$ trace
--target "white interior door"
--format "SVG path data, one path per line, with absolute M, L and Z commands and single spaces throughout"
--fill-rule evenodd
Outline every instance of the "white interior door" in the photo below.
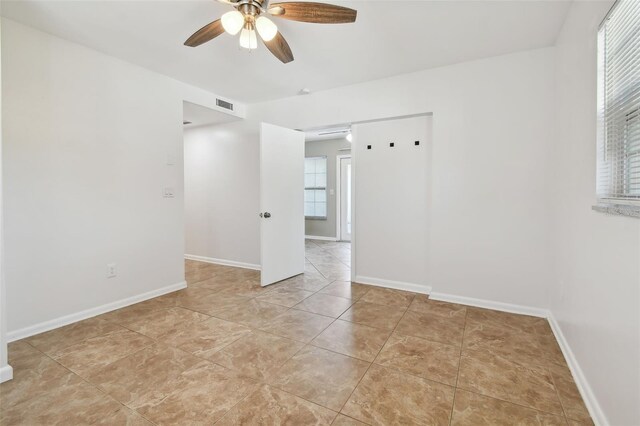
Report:
M 340 240 L 345 241 L 351 241 L 351 226 L 352 228 L 351 219 L 352 215 L 351 208 L 351 202 L 352 198 L 351 193 L 352 189 L 351 180 L 351 157 L 340 158 L 340 199 Z
M 262 122 L 260 136 L 260 155 L 261 261 L 261 285 L 265 286 L 304 272 L 304 152 L 305 144 L 304 133 Z

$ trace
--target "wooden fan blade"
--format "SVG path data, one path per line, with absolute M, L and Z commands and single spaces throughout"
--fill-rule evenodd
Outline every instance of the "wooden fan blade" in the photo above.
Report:
M 190 37 L 185 41 L 184 45 L 192 47 L 195 47 L 207 42 L 220 35 L 224 32 L 220 19 L 217 20 L 206 25 L 197 31 Z
M 355 22 L 358 11 L 348 8 L 329 4 L 313 2 L 284 2 L 282 3 L 274 3 L 270 5 L 268 11 L 273 15 L 289 20 L 313 23 L 326 23 L 330 24 Z
M 277 57 L 280 61 L 286 64 L 294 60 L 294 57 L 290 48 L 287 42 L 279 31 L 272 40 L 268 41 L 264 41 L 265 45 L 273 55 Z

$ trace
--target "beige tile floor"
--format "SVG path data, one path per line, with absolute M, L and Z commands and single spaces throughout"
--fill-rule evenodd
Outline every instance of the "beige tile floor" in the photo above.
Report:
M 394 425 L 422 424 L 487 425 L 571 425 L 592 424 L 547 320 L 428 300 L 427 296 L 349 283 L 349 244 L 307 241 L 306 273 L 266 288 L 259 287 L 259 272 L 190 261 L 185 262 L 188 288 L 10 344 L 9 355 L 16 379 L 0 385 L 0 424 L 123 425 L 277 424 Z

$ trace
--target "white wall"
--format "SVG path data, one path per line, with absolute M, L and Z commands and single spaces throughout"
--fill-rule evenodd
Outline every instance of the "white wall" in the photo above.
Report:
M 248 127 L 241 122 L 210 126 L 206 126 L 185 130 L 184 137 L 186 255 L 203 257 L 225 262 L 235 262 L 247 264 L 254 267 L 260 264 L 259 226 L 259 136 L 257 127 Z
M 8 366 L 6 330 L 6 297 L 4 275 L 4 249 L 3 245 L 4 237 L 2 207 L 2 202 L 3 198 L 2 193 L 2 123 L 0 119 L 0 383 L 11 379 L 13 375 L 12 367 Z M 0 118 L 2 110 L 2 89 L 0 84 Z M 1 20 L 0 22 L 0 53 L 1 49 Z M 2 81 L 1 66 L 0 68 L 0 82 Z M 0 55 L 0 65 L 2 63 Z
M 555 167 L 553 175 L 555 180 L 553 206 L 555 214 L 554 234 L 556 242 L 555 263 L 556 275 L 551 286 L 550 307 L 604 413 L 595 413 L 602 423 L 607 418 L 609 423 L 615 425 L 640 425 L 640 294 L 640 219 L 608 215 L 590 210 L 595 203 L 596 125 L 596 35 L 598 26 L 613 2 L 602 2 L 574 2 L 558 41 L 556 56 L 557 66 L 557 120 L 558 136 L 554 151 Z
M 249 106 L 246 118 L 256 121 L 262 120 L 293 128 L 307 128 L 423 113 L 433 113 L 431 232 L 429 240 L 428 283 L 437 292 L 544 308 L 548 304 L 546 283 L 552 281 L 550 220 L 548 193 L 550 174 L 549 155 L 553 145 L 554 71 L 554 48 L 546 48 L 486 59 L 440 68 Z M 389 271 L 389 277 L 398 271 Z
M 215 96 L 84 47 L 2 19 L 3 158 L 5 270 L 8 330 L 13 338 L 59 324 L 58 319 L 74 320 L 77 313 L 148 292 L 156 292 L 184 281 L 184 231 L 182 149 L 182 99 L 202 104 L 215 104 Z M 117 263 L 117 278 L 106 279 L 106 264 Z M 163 198 L 163 187 L 175 187 L 176 198 Z M 175 165 L 168 165 L 168 157 L 174 157 Z
M 431 147 L 431 116 L 417 117 L 358 124 L 352 126 L 354 153 L 353 159 L 355 207 L 354 218 L 356 240 L 355 265 L 358 282 L 394 286 L 428 293 L 428 239 L 430 208 L 428 202 L 431 192 L 429 151 Z

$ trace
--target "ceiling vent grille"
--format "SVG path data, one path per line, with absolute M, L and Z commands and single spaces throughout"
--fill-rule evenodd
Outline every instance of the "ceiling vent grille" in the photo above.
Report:
M 227 109 L 233 111 L 233 104 L 227 101 L 225 101 L 220 99 L 216 99 L 216 105 L 222 108 Z
M 318 133 L 319 136 L 323 136 L 337 134 L 342 134 L 350 132 L 350 130 L 348 129 L 340 129 L 342 130 L 328 131 Z

